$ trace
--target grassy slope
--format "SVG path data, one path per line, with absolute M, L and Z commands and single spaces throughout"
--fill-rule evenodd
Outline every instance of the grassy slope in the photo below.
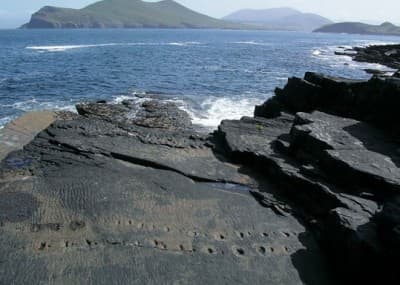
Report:
M 79 10 L 75 9 L 71 9 L 50 7 L 44 7 L 38 12 L 34 14 L 34 17 L 55 23 L 73 23 L 77 24 L 94 23 L 100 23 L 104 26 L 109 27 L 181 27 L 208 28 L 246 28 L 246 26 L 227 22 L 212 18 L 195 12 L 171 0 L 167 0 L 159 2 L 144 2 L 140 0 L 103 0 Z

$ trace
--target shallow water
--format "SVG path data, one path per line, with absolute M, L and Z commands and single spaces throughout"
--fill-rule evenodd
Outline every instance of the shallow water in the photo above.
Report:
M 154 93 L 177 103 L 191 114 L 194 123 L 214 129 L 222 119 L 233 119 L 252 114 L 255 105 L 264 101 L 273 94 L 275 87 L 284 86 L 289 76 L 302 76 L 307 70 L 355 78 L 369 78 L 362 68 L 389 69 L 379 65 L 352 62 L 348 56 L 334 56 L 334 51 L 342 47 L 376 44 L 395 43 L 398 39 L 393 37 L 318 34 L 287 32 L 253 31 L 188 30 L 0 30 L 0 126 L 26 111 L 42 109 L 58 109 L 73 110 L 75 102 L 102 99 L 117 101 L 129 98 L 137 98 L 135 94 Z

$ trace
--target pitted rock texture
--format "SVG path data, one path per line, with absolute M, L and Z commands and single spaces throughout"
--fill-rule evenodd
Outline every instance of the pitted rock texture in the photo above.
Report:
M 39 134 L 23 150 L 12 153 L 2 162 L 0 188 L 0 284 L 64 284 L 72 282 L 76 284 L 280 284 L 333 284 L 335 280 L 328 267 L 324 256 L 312 234 L 292 212 L 289 205 L 275 196 L 276 188 L 253 173 L 249 168 L 227 161 L 218 140 L 212 136 L 197 133 L 185 124 L 176 125 L 173 121 L 159 117 L 160 122 L 168 122 L 168 128 L 158 124 L 149 128 L 122 110 L 130 109 L 125 105 L 113 105 L 99 103 L 78 107 L 83 115 L 71 120 L 58 120 Z

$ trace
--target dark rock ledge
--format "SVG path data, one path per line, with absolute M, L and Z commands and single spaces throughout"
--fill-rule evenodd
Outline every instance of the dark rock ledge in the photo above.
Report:
M 400 176 L 399 127 L 397 123 L 400 89 L 400 79 L 375 77 L 368 81 L 356 81 L 307 73 L 304 79 L 291 78 L 285 88 L 276 90 L 276 96 L 256 108 L 255 117 L 223 122 L 213 134 L 200 134 L 191 125 L 189 116 L 173 104 L 161 101 L 148 101 L 140 107 L 129 101 L 114 106 L 105 102 L 78 104 L 79 115 L 64 115 L 40 133 L 22 150 L 12 152 L 3 160 L 0 170 L 0 284 L 66 284 L 177 284 L 339 284 L 364 282 L 368 284 L 393 283 L 399 278 L 396 262 L 400 256 Z
M 355 47 L 351 49 L 343 49 L 345 50 L 335 52 L 336 55 L 344 55 L 352 57 L 352 59 L 359 62 L 376 63 L 387 66 L 394 69 L 399 70 L 400 68 L 400 45 L 396 44 L 394 45 L 373 45 L 365 47 Z M 365 70 L 369 73 L 374 73 L 379 72 L 372 70 Z

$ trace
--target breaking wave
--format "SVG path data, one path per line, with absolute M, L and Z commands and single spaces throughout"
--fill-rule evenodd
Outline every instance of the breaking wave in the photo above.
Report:
M 115 43 L 93 44 L 71 45 L 54 45 L 32 46 L 27 46 L 26 49 L 41 52 L 64 52 L 69 50 L 78 49 L 92 48 L 101 47 L 124 46 L 155 46 L 159 45 L 161 46 L 165 45 L 172 46 L 183 46 L 181 47 L 187 46 L 200 45 L 203 43 L 197 42 L 167 42 L 163 43 L 145 42 L 135 42 L 133 43 Z

